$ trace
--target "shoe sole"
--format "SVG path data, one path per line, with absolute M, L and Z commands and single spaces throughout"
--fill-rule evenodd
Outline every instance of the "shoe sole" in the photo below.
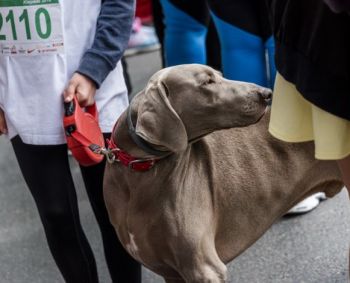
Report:
M 327 198 L 325 194 L 321 192 L 319 193 L 317 193 L 305 199 L 296 205 L 285 214 L 286 215 L 294 215 L 303 214 L 311 211 L 317 207 L 320 203 L 322 201 L 326 200 Z

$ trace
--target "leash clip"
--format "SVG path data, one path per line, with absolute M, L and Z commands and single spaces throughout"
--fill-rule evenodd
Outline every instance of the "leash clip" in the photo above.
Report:
M 101 154 L 102 154 L 106 156 L 106 159 L 109 164 L 113 164 L 115 161 L 119 161 L 116 158 L 116 157 L 112 150 L 105 148 L 101 148 Z
M 104 155 L 106 158 L 107 162 L 111 164 L 119 160 L 117 160 L 115 155 L 111 149 L 108 149 L 104 147 L 101 147 L 97 145 L 90 145 L 89 147 L 93 152 L 97 154 Z

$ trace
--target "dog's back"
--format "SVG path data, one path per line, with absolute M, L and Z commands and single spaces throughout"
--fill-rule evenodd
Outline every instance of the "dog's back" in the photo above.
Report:
M 219 216 L 216 234 L 216 245 L 220 258 L 227 262 L 243 251 L 268 229 L 271 224 L 298 202 L 307 196 L 318 191 L 325 191 L 329 198 L 339 192 L 343 186 L 339 170 L 335 161 L 322 161 L 314 159 L 314 142 L 292 143 L 283 142 L 274 138 L 268 133 L 269 111 L 258 123 L 244 128 L 235 128 L 214 132 L 203 139 L 204 145 L 194 144 L 193 148 L 200 147 L 206 149 L 208 157 L 208 175 L 212 177 L 214 208 Z

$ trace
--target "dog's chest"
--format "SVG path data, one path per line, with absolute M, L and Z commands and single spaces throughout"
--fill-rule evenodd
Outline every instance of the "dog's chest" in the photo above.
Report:
M 139 248 L 136 243 L 135 238 L 135 237 L 132 233 L 128 232 L 129 240 L 129 241 L 125 246 L 128 252 L 136 259 L 140 261 L 141 261 L 141 259 L 139 253 Z

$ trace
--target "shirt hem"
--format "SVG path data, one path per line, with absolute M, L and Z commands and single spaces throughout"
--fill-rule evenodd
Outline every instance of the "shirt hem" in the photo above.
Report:
M 316 159 L 321 160 L 340 160 L 350 155 L 350 149 L 342 151 L 343 152 L 327 151 L 319 151 L 316 147 L 314 155 Z M 302 142 L 314 141 L 314 137 L 296 136 L 292 137 L 285 134 L 283 134 L 272 127 L 269 127 L 269 133 L 276 138 L 285 142 L 295 143 Z
M 284 134 L 270 126 L 268 130 L 272 136 L 273 136 L 276 138 L 285 142 L 289 142 L 293 143 L 300 142 L 305 142 L 314 140 L 315 139 L 311 136 L 304 136 L 298 135 L 300 136 L 295 136 L 291 137 L 291 136 L 284 133 Z
M 36 135 L 34 136 L 32 135 L 18 134 L 23 142 L 23 143 L 27 144 L 36 145 L 56 145 L 67 144 L 66 139 L 64 136 L 60 135 Z M 17 135 L 15 135 L 10 138 L 12 138 Z

